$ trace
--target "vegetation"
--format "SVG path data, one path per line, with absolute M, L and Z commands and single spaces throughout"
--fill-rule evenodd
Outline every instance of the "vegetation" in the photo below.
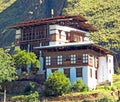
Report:
M 16 69 L 14 65 L 14 61 L 12 57 L 2 49 L 0 49 L 0 83 L 6 81 L 11 81 L 15 79 L 16 77 Z
M 23 95 L 13 96 L 12 99 L 16 101 L 19 100 L 17 101 L 26 102 L 39 102 L 39 93 L 35 91 L 34 93 L 30 93 L 29 95 Z
M 87 3 L 86 0 L 68 0 L 68 6 L 65 10 L 65 14 L 79 14 L 87 18 L 89 23 L 91 24 L 98 29 L 98 31 L 90 34 L 92 35 L 90 36 L 93 41 L 105 47 L 110 49 L 114 49 L 114 51 L 119 51 L 120 49 L 120 36 L 119 38 L 120 30 L 120 19 L 118 19 L 120 15 L 120 5 L 119 7 L 120 1 L 118 0 L 87 0 Z
M 16 0 L 0 0 L 0 6 L 1 4 L 0 10 L 0 14 L 2 12 L 7 8 L 13 4 Z
M 45 94 L 48 96 L 57 96 L 65 94 L 69 92 L 71 88 L 70 80 L 61 72 L 56 71 L 50 75 L 47 79 L 45 83 Z
M 28 52 L 24 50 L 16 49 L 14 53 L 13 57 L 15 61 L 15 64 L 16 68 L 21 68 L 26 69 L 28 65 L 31 65 L 33 69 L 34 68 L 40 68 L 40 63 L 38 59 L 37 61 L 37 56 L 32 52 Z
M 75 91 L 79 92 L 88 91 L 89 89 L 87 85 L 83 83 L 83 80 L 81 79 L 79 80 L 74 83 L 74 87 Z
M 9 81 L 11 81 L 15 79 L 16 77 L 16 69 L 14 65 L 14 61 L 12 57 L 2 49 L 0 49 L 0 85 L 2 83 L 3 84 L 4 92 L 4 100 L 6 100 L 6 83 Z

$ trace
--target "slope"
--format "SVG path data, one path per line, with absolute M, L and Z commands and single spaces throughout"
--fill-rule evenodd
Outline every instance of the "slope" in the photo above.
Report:
M 54 13 L 55 16 L 60 15 L 62 14 L 62 10 L 66 2 L 66 0 L 0 0 L 1 7 L 0 8 L 0 47 L 5 48 L 11 48 L 11 46 L 14 46 L 15 32 L 16 31 L 12 29 L 8 29 L 7 26 L 15 25 L 18 21 L 19 22 L 27 20 L 42 18 L 46 17 L 50 17 L 51 16 L 50 12 L 52 8 L 53 10 L 54 8 L 55 14 Z

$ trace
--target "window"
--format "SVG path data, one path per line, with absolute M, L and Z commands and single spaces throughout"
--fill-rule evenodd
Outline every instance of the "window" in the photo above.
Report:
M 76 77 L 82 77 L 82 68 L 76 68 Z
M 56 71 L 58 71 L 58 69 L 52 69 L 52 71 L 51 69 L 52 73 Z
M 56 56 L 52 56 L 51 59 L 51 65 L 56 65 L 57 61 L 57 57 Z
M 94 65 L 96 69 L 98 66 L 98 58 L 96 57 L 94 57 Z
M 77 61 L 82 61 L 83 56 L 81 54 L 77 54 Z
M 75 64 L 76 62 L 76 55 L 71 55 L 71 64 Z
M 62 56 L 57 56 L 57 64 L 60 65 L 62 64 Z
M 51 57 L 50 56 L 46 56 L 46 63 L 47 67 L 49 65 L 51 65 Z
M 88 63 L 88 54 L 83 54 L 83 63 Z
M 93 55 L 90 55 L 89 58 L 89 65 L 93 66 Z
M 63 56 L 63 61 L 70 61 L 70 56 Z
M 95 72 L 95 78 L 97 79 L 98 78 L 97 75 L 97 69 Z
M 90 69 L 90 78 L 92 78 L 92 69 Z
M 66 35 L 66 40 L 69 40 L 70 38 L 70 33 L 67 32 Z
M 66 77 L 70 78 L 70 69 L 68 68 L 66 69 L 64 69 L 64 73 L 66 76 Z

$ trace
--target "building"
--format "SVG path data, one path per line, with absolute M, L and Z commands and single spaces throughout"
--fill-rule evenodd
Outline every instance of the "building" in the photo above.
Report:
M 95 44 L 91 41 L 89 39 L 89 32 L 98 31 L 88 23 L 87 24 L 87 20 L 83 17 L 79 15 L 76 15 L 72 16 L 60 16 L 49 18 L 34 20 L 19 23 L 15 26 L 11 26 L 10 28 L 14 28 L 17 29 L 16 32 L 16 48 L 19 48 L 24 49 L 28 51 L 32 51 L 36 53 L 41 63 L 41 67 L 39 72 L 45 73 L 46 77 L 48 77 L 52 72 L 57 71 L 55 70 L 61 71 L 69 78 L 72 84 L 77 80 L 79 79 L 83 79 L 84 83 L 87 84 L 90 89 L 92 89 L 96 88 L 96 85 L 103 82 L 107 81 L 111 83 L 112 83 L 113 65 L 113 57 L 114 53 L 102 47 Z

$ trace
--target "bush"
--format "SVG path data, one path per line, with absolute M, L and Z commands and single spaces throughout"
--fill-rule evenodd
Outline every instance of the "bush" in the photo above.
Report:
M 120 68 L 117 68 L 116 73 L 119 74 L 120 74 Z
M 45 83 L 45 88 L 46 86 L 45 90 L 45 94 L 48 96 L 57 96 L 65 94 L 69 92 L 71 88 L 70 80 L 61 72 L 56 71 L 50 75 L 47 79 Z
M 74 90 L 78 92 L 80 91 L 81 92 L 86 91 L 90 90 L 89 89 L 87 85 L 83 83 L 82 79 L 79 80 L 74 83 Z

